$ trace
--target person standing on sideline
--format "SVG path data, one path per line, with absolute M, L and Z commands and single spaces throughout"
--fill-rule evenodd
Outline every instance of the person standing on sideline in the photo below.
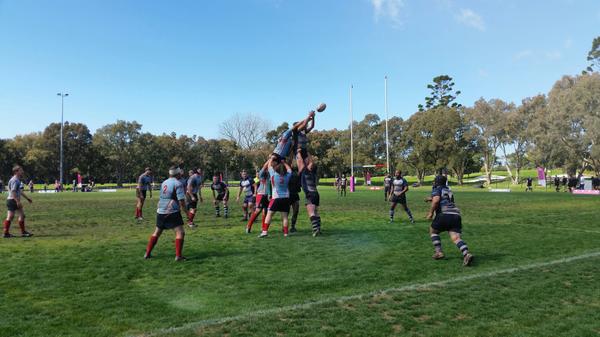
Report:
M 342 176 L 340 180 L 340 196 L 342 196 L 342 194 L 345 198 L 346 194 L 346 190 L 348 183 L 348 181 L 345 174 L 342 174 Z
M 533 191 L 532 186 L 532 181 L 533 181 L 531 177 L 529 177 L 527 178 L 526 187 L 527 185 L 526 190 L 526 192 L 531 192 Z
M 388 197 L 390 192 L 392 179 L 391 175 L 387 172 L 385 177 L 384 178 L 384 199 L 387 203 L 388 200 Z
M 31 179 L 28 184 L 29 191 L 32 195 L 34 192 L 34 183 L 33 179 Z
M 152 175 L 152 171 L 148 166 L 144 172 L 138 177 L 136 189 L 136 200 L 137 198 L 136 207 L 136 211 L 135 218 L 139 221 L 143 220 L 143 208 L 145 200 L 147 195 L 147 191 L 149 191 L 150 198 L 152 198 L 152 184 L 153 180 Z
M 439 235 L 442 231 L 447 231 L 451 239 L 463 255 L 463 266 L 471 266 L 474 256 L 471 254 L 467 245 L 461 238 L 462 232 L 462 222 L 460 210 L 455 205 L 452 191 L 447 185 L 447 178 L 442 175 L 436 176 L 431 196 L 425 199 L 427 202 L 431 202 L 431 208 L 427 215 L 427 219 L 432 221 L 430 228 L 430 235 L 435 251 L 432 259 L 439 260 L 445 257 L 442 248 L 441 239 Z
M 183 171 L 178 167 L 171 167 L 169 171 L 169 178 L 161 184 L 160 193 L 157 210 L 156 227 L 153 233 L 149 239 L 144 257 L 146 259 L 152 258 L 151 253 L 163 231 L 167 229 L 172 229 L 176 232 L 175 247 L 176 254 L 175 261 L 183 261 L 187 259 L 182 255 L 185 233 L 183 219 L 181 215 L 181 210 L 185 209 L 185 189 L 180 181 Z
M 556 192 L 560 192 L 560 180 L 557 175 L 556 177 L 555 175 L 554 179 L 554 183 Z
M 18 165 L 12 168 L 13 177 L 8 181 L 8 195 L 6 204 L 7 206 L 7 216 L 3 223 L 3 238 L 10 238 L 15 237 L 10 232 L 11 223 L 15 215 L 17 215 L 22 237 L 31 237 L 33 234 L 25 230 L 25 215 L 22 203 L 21 202 L 21 197 L 25 198 L 31 205 L 32 201 L 21 189 L 21 180 L 24 172 L 21 166 Z

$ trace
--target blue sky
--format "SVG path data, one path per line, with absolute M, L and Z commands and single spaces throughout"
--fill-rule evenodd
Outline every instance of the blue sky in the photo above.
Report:
M 340 0 L 138 1 L 110 0 L 94 1 L 58 0 L 52 1 L 0 0 L 0 139 L 41 130 L 51 122 L 60 120 L 60 99 L 55 93 L 66 90 L 70 95 L 65 101 L 65 120 L 86 123 L 92 131 L 118 119 L 135 120 L 143 124 L 143 131 L 219 137 L 218 124 L 233 113 L 259 113 L 276 125 L 301 118 L 320 101 L 328 102 L 328 110 L 317 118 L 317 129 L 344 128 L 348 126 L 348 90 L 353 83 L 355 120 L 368 113 L 383 113 L 383 77 L 389 76 L 389 114 L 408 118 L 428 93 L 426 86 L 436 74 L 450 74 L 462 92 L 460 102 L 470 106 L 478 97 L 495 98 L 518 102 L 525 97 L 547 92 L 555 81 L 565 74 L 578 74 L 586 65 L 585 59 L 593 38 L 600 34 L 600 0 L 509 0 L 465 1 L 443 0 Z

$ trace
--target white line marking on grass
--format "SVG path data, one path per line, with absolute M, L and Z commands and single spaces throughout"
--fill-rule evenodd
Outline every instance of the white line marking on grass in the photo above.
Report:
M 325 299 L 269 309 L 258 310 L 234 316 L 203 320 L 186 324 L 181 326 L 168 328 L 155 331 L 155 332 L 131 336 L 148 337 L 160 336 L 167 334 L 235 321 L 281 313 L 304 309 L 308 309 L 315 306 L 333 303 L 340 303 L 394 293 L 406 292 L 424 289 L 439 286 L 444 286 L 451 283 L 462 282 L 477 279 L 488 278 L 504 274 L 509 274 L 544 267 L 567 263 L 591 258 L 600 257 L 600 251 L 596 251 L 580 255 L 563 258 L 551 261 L 531 263 L 526 265 L 469 275 L 461 276 L 440 281 L 410 284 L 400 287 L 384 289 L 361 294 Z

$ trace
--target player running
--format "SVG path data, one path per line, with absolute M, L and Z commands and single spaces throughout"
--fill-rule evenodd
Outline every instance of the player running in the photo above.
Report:
M 394 222 L 393 221 L 396 206 L 399 202 L 403 207 L 408 216 L 411 223 L 414 223 L 414 219 L 410 210 L 407 205 L 406 193 L 408 190 L 408 185 L 407 181 L 403 178 L 400 170 L 396 170 L 394 178 L 392 180 L 391 189 L 389 194 L 388 199 L 391 203 L 390 214 L 390 223 Z
M 186 201 L 187 215 L 188 225 L 191 229 L 197 227 L 194 222 L 194 218 L 197 210 L 198 201 L 203 202 L 201 191 L 203 181 L 202 172 L 200 168 L 195 170 L 190 170 L 186 188 Z
M 240 186 L 236 202 L 239 202 L 241 194 L 244 193 L 244 198 L 243 202 L 242 207 L 244 214 L 242 221 L 246 222 L 249 218 L 249 213 L 252 213 L 254 205 L 255 199 L 254 195 L 255 191 L 254 180 L 248 176 L 247 171 L 244 169 L 241 173 L 241 179 L 239 185 Z
M 18 165 L 12 168 L 13 177 L 9 181 L 7 186 L 8 190 L 8 195 L 6 204 L 7 206 L 7 217 L 3 224 L 3 238 L 10 238 L 15 237 L 10 232 L 11 223 L 16 213 L 18 216 L 18 222 L 21 232 L 21 237 L 31 237 L 33 234 L 25 230 L 25 215 L 22 203 L 21 202 L 21 196 L 27 200 L 31 205 L 32 201 L 22 190 L 21 187 L 21 180 L 24 172 L 21 166 Z
M 306 202 L 305 202 L 308 215 L 310 217 L 312 228 L 312 235 L 315 237 L 321 234 L 321 219 L 318 210 L 320 203 L 320 197 L 317 188 L 318 182 L 317 167 L 309 155 L 305 160 L 299 151 L 296 158 L 297 160 L 298 170 L 301 176 L 301 184 L 304 191 Z
M 181 214 L 181 210 L 185 209 L 185 189 L 180 181 L 183 171 L 178 167 L 171 167 L 169 171 L 169 178 L 161 184 L 160 195 L 157 210 L 156 226 L 155 230 L 149 239 L 144 257 L 146 259 L 152 258 L 151 253 L 159 238 L 165 229 L 173 229 L 176 234 L 175 244 L 176 256 L 175 261 L 182 261 L 186 260 L 182 253 L 184 242 L 185 231 L 183 226 L 184 224 Z
M 269 204 L 269 196 L 270 182 L 268 170 L 268 165 L 269 161 L 268 160 L 257 174 L 257 178 L 259 179 L 258 185 L 256 189 L 256 206 L 247 224 L 246 231 L 247 234 L 251 233 L 252 226 L 258 215 L 262 213 L 262 227 L 265 227 L 265 220 Z
M 439 235 L 442 231 L 447 231 L 451 239 L 463 255 L 463 266 L 470 266 L 475 258 L 470 253 L 467 244 L 461 239 L 462 227 L 462 223 L 460 211 L 455 205 L 452 191 L 447 185 L 447 178 L 438 174 L 435 179 L 431 196 L 425 200 L 432 203 L 430 210 L 427 215 L 427 219 L 433 220 L 430 227 L 430 234 L 432 242 L 434 246 L 435 252 L 432 257 L 437 260 L 445 258 L 442 250 L 441 239 Z
M 224 213 L 224 217 L 228 219 L 229 211 L 228 207 L 229 193 L 228 185 L 219 179 L 221 178 L 217 175 L 213 175 L 213 181 L 211 187 L 212 192 L 213 196 L 213 204 L 215 208 L 215 216 L 220 218 L 220 210 L 219 201 L 223 204 Z
M 152 181 L 153 183 L 152 170 L 149 168 L 145 168 L 145 172 L 139 176 L 137 181 L 136 192 L 137 201 L 136 208 L 136 214 L 135 219 L 139 221 L 143 220 L 143 208 L 145 200 L 147 195 L 147 191 L 149 191 L 150 198 L 152 198 Z
M 278 143 L 272 154 L 272 158 L 276 160 L 285 160 L 288 156 L 292 148 L 293 135 L 301 130 L 305 130 L 308 122 L 312 118 L 314 118 L 315 113 L 314 111 L 310 111 L 307 117 L 303 120 L 299 122 L 294 123 L 292 129 L 289 129 L 283 132 L 278 140 Z
M 299 212 L 299 201 L 300 199 L 299 194 L 301 190 L 301 179 L 299 171 L 295 169 L 292 170 L 292 175 L 289 182 L 290 201 L 291 211 L 292 209 L 291 225 L 290 232 L 295 234 L 296 230 L 296 225 Z
M 386 202 L 388 201 L 388 197 L 391 189 L 392 179 L 392 178 L 388 171 L 384 179 L 384 198 Z
M 275 161 L 272 157 L 268 163 L 268 167 L 272 189 L 273 197 L 270 201 L 266 218 L 259 238 L 263 238 L 268 236 L 268 230 L 275 212 L 280 212 L 282 216 L 284 237 L 288 237 L 288 216 L 290 208 L 289 197 L 289 182 L 292 170 L 288 163 L 284 161 Z

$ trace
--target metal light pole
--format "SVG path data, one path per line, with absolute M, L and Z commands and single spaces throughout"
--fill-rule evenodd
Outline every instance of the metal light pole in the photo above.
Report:
M 351 149 L 351 179 L 353 179 L 354 175 L 353 155 L 353 119 L 352 100 L 352 93 L 353 85 L 351 85 L 350 90 L 350 123 Z
M 63 170 L 64 172 L 63 165 L 63 139 L 64 117 L 64 98 L 68 96 L 70 94 L 66 93 L 57 93 L 57 95 L 61 97 L 61 119 L 60 140 L 60 181 L 61 187 L 63 184 L 63 175 L 64 177 Z
M 385 122 L 385 126 L 386 146 L 386 157 L 387 169 L 388 175 L 390 171 L 389 152 L 389 147 L 388 126 L 388 113 L 387 92 L 387 76 L 385 76 L 384 82 L 385 94 L 384 92 L 385 110 L 386 119 Z

